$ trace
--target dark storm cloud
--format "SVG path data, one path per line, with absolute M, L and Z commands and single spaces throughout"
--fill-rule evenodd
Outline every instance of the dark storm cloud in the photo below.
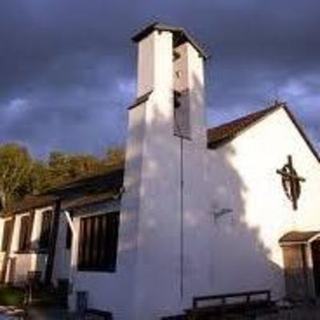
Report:
M 135 48 L 129 39 L 133 31 L 151 21 L 158 20 L 187 27 L 212 55 L 207 65 L 207 93 L 209 123 L 215 124 L 263 107 L 276 98 L 286 100 L 305 126 L 315 142 L 320 140 L 320 114 L 319 109 L 320 4 L 316 1 L 301 1 L 295 0 L 271 1 L 179 0 L 145 1 L 69 0 L 3 0 L 0 5 L 0 129 L 1 142 L 9 140 L 17 140 L 28 144 L 36 154 L 43 155 L 53 148 L 100 153 L 105 145 L 123 142 L 125 134 L 126 106 L 134 99 L 135 77 Z

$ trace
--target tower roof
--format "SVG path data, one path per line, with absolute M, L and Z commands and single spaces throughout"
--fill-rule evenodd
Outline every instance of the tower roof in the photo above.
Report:
M 176 47 L 186 42 L 190 42 L 193 46 L 204 59 L 207 59 L 208 57 L 203 48 L 190 36 L 186 30 L 180 27 L 176 27 L 156 22 L 151 24 L 144 28 L 133 36 L 132 39 L 133 42 L 138 42 L 149 35 L 151 33 L 156 30 L 161 31 L 169 31 L 173 33 L 173 37 L 174 47 Z

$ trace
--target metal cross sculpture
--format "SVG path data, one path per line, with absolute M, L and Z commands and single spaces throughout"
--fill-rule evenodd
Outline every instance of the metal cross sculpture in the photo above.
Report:
M 298 209 L 298 200 L 301 194 L 301 182 L 305 182 L 307 180 L 304 178 L 299 176 L 293 166 L 292 156 L 288 156 L 288 163 L 284 165 L 282 169 L 281 169 L 276 172 L 282 176 L 282 184 L 286 195 L 290 201 L 292 201 L 293 205 L 293 209 L 296 210 Z

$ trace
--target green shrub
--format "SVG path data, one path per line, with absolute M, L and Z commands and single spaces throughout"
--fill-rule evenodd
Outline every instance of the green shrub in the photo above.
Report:
M 4 287 L 0 288 L 0 305 L 4 305 L 5 306 L 10 305 L 19 306 L 23 305 L 24 299 L 24 290 L 18 288 L 8 287 Z

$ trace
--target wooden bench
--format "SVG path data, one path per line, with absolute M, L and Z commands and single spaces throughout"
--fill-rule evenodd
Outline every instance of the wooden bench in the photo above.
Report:
M 269 290 L 263 290 L 259 291 L 253 291 L 207 296 L 195 297 L 193 300 L 193 304 L 192 309 L 186 310 L 187 318 L 190 319 L 206 319 L 206 316 L 217 315 L 215 316 L 240 315 L 253 315 L 271 313 L 276 312 L 275 304 L 271 299 L 271 294 Z
M 112 313 L 105 311 L 98 310 L 94 309 L 88 309 L 85 314 L 85 320 L 113 320 Z

